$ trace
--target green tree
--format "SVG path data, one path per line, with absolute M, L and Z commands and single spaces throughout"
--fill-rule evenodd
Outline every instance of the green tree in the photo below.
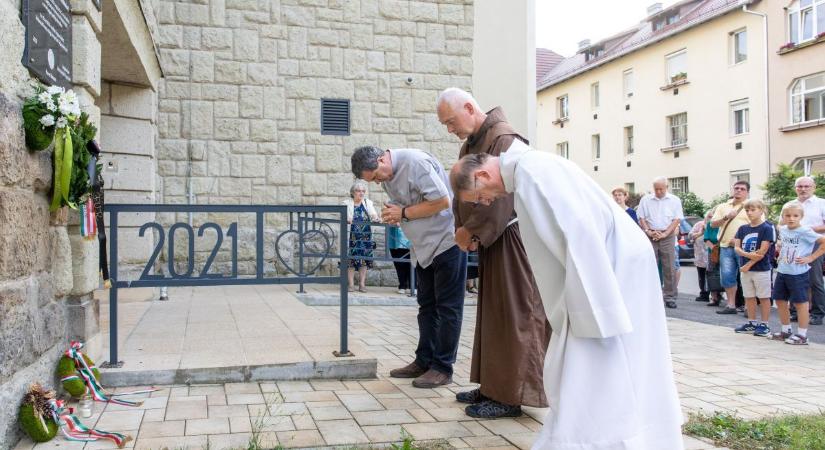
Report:
M 797 197 L 794 186 L 797 178 L 804 175 L 803 171 L 795 169 L 789 165 L 785 164 L 780 164 L 778 172 L 771 175 L 768 180 L 762 187 L 765 193 L 764 198 L 769 208 L 769 214 L 773 219 L 778 219 L 783 205 L 789 201 L 793 200 Z M 816 186 L 815 195 L 821 197 L 825 196 L 825 174 L 820 173 L 813 175 Z
M 681 201 L 684 214 L 687 215 L 692 215 L 700 217 L 704 217 L 707 207 L 703 200 L 693 192 L 682 192 L 677 194 Z
M 730 195 L 729 193 L 724 192 L 719 194 L 711 199 L 707 206 L 709 210 L 729 200 L 731 196 Z

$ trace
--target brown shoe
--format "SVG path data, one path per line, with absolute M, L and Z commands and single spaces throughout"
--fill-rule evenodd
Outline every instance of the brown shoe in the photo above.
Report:
M 418 388 L 433 388 L 452 383 L 452 376 L 433 369 L 427 370 L 427 372 L 413 380 L 412 385 Z
M 418 366 L 414 361 L 406 366 L 401 368 L 390 370 L 389 376 L 395 378 L 416 378 L 424 374 L 427 370 Z

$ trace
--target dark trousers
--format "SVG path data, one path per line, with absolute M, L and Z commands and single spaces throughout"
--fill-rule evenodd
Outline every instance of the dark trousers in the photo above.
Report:
M 698 278 L 698 283 L 700 290 L 700 297 L 707 299 L 709 298 L 709 291 L 707 283 L 707 269 L 703 267 L 696 267 L 697 274 Z
M 398 289 L 411 289 L 410 283 L 411 273 L 411 264 L 408 262 L 401 262 L 395 261 L 393 262 L 399 283 Z M 394 248 L 389 250 L 393 259 L 398 259 L 402 258 L 408 260 L 410 259 L 410 250 L 405 248 Z
M 823 255 L 811 262 L 811 269 L 809 269 L 811 290 L 811 303 L 810 301 L 811 316 L 819 318 L 825 316 L 825 290 L 823 286 Z
M 466 271 L 466 255 L 456 245 L 436 256 L 431 264 L 424 269 L 418 264 L 416 268 L 417 288 L 419 339 L 415 362 L 420 367 L 434 369 L 440 372 L 452 375 L 457 353 L 462 322 Z

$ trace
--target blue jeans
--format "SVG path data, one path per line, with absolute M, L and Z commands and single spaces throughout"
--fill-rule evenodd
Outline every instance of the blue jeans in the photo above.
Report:
M 739 257 L 737 256 L 733 247 L 722 247 L 720 250 L 720 258 L 719 262 L 721 278 L 721 286 L 726 289 L 737 287 L 737 278 L 739 270 Z
M 436 257 L 427 268 L 416 266 L 419 337 L 415 362 L 419 367 L 438 370 L 440 372 L 452 375 L 459 342 L 463 313 L 466 272 L 466 255 L 456 245 Z

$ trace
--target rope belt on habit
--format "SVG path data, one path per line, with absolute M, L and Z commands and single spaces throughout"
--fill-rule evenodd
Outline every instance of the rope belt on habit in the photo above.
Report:
M 514 218 L 508 222 L 505 228 L 510 226 L 518 222 L 518 217 Z

